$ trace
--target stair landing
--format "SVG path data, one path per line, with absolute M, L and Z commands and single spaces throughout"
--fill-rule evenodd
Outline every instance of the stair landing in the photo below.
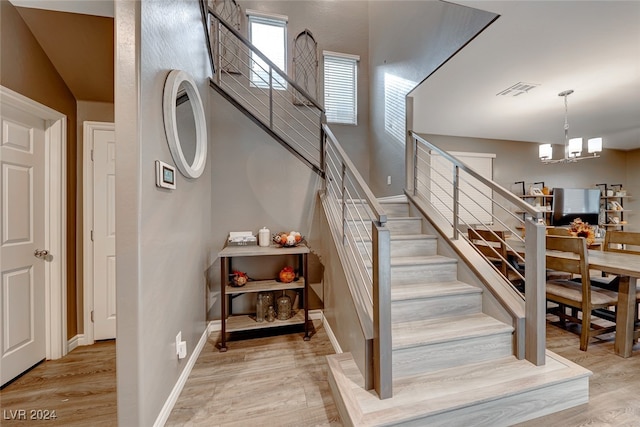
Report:
M 591 372 L 574 363 L 547 350 L 547 363 L 543 366 L 536 366 L 527 361 L 510 356 L 495 360 L 456 367 L 394 380 L 392 398 L 380 400 L 375 392 L 364 390 L 362 376 L 350 353 L 328 356 L 329 370 L 329 381 L 344 424 L 348 426 L 388 426 L 392 425 L 421 426 L 508 426 L 583 404 L 588 402 L 588 382 Z

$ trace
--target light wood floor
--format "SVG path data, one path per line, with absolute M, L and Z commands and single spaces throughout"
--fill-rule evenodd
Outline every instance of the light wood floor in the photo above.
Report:
M 213 333 L 199 358 L 169 419 L 167 426 L 265 425 L 278 426 L 341 426 L 327 382 L 325 355 L 333 352 L 323 327 L 315 322 L 316 332 L 310 342 L 303 342 L 301 333 L 230 342 L 228 353 L 220 353 L 213 347 L 218 337 Z M 115 362 L 115 343 L 107 342 L 88 347 L 79 347 L 63 359 L 42 364 L 0 392 L 0 413 L 5 414 L 20 409 L 56 409 L 58 426 L 116 426 Z M 613 339 L 591 341 L 587 353 L 579 351 L 579 336 L 550 324 L 547 328 L 549 349 L 593 371 L 590 383 L 590 403 L 526 423 L 519 427 L 636 426 L 640 426 L 640 343 L 634 346 L 633 358 L 623 359 L 613 354 Z M 4 416 L 0 421 L 1 426 L 28 426 L 27 422 L 6 420 Z
M 115 426 L 117 418 L 116 405 L 116 378 L 115 341 L 105 341 L 89 346 L 78 347 L 62 359 L 44 362 L 0 391 L 0 425 L 5 426 L 59 425 L 64 426 Z M 30 410 L 55 411 L 56 419 L 52 421 L 38 421 L 30 419 Z M 27 420 L 13 419 L 11 411 L 15 414 L 18 410 L 26 410 Z
M 276 426 L 341 426 L 328 383 L 326 356 L 334 352 L 321 323 L 316 321 L 314 334 L 308 342 L 303 341 L 301 333 L 228 342 L 228 352 L 220 353 L 214 346 L 220 334 L 212 334 L 201 354 L 166 425 L 171 426 Z

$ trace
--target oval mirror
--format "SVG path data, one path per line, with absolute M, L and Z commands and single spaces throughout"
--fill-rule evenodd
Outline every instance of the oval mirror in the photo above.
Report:
M 163 108 L 164 124 L 171 154 L 178 169 L 183 175 L 189 178 L 198 178 L 202 173 L 206 164 L 207 148 L 207 134 L 205 112 L 195 81 L 188 73 L 180 70 L 171 70 L 165 82 L 163 98 Z

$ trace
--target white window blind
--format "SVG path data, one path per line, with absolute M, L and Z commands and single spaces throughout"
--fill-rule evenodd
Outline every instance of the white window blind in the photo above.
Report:
M 251 43 L 259 50 L 271 61 L 284 72 L 286 73 L 286 34 L 287 18 L 283 16 L 271 16 L 247 11 L 249 26 L 249 35 Z M 251 54 L 251 82 L 252 86 L 262 88 L 269 88 L 269 67 L 266 62 L 253 52 Z M 274 71 L 273 75 L 273 89 L 284 90 L 288 87 L 285 79 Z
M 492 223 L 492 204 L 493 194 L 491 189 L 460 169 L 459 190 L 459 214 L 461 224 L 477 224 L 481 223 L 488 224 Z M 453 165 L 438 154 L 432 153 L 431 158 L 431 201 L 437 209 L 450 219 L 453 209 Z M 449 152 L 488 180 L 493 178 L 493 160 L 496 154 L 480 153 Z
M 357 125 L 357 63 L 359 60 L 359 56 L 343 54 L 323 51 L 324 61 L 324 104 L 327 123 L 348 124 Z

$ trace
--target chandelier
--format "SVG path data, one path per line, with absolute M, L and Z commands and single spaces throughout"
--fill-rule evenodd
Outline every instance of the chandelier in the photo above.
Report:
M 565 150 L 564 157 L 560 159 L 552 159 L 553 148 L 551 144 L 541 144 L 539 147 L 539 158 L 544 164 L 559 163 L 571 163 L 579 160 L 596 158 L 600 157 L 598 153 L 602 152 L 602 137 L 588 139 L 587 150 L 592 155 L 586 156 L 581 156 L 583 148 L 583 138 L 569 138 L 568 109 L 568 104 L 567 97 L 573 93 L 573 90 L 566 90 L 558 94 L 558 96 L 564 97 L 565 112 L 564 133 L 565 138 L 564 145 Z

